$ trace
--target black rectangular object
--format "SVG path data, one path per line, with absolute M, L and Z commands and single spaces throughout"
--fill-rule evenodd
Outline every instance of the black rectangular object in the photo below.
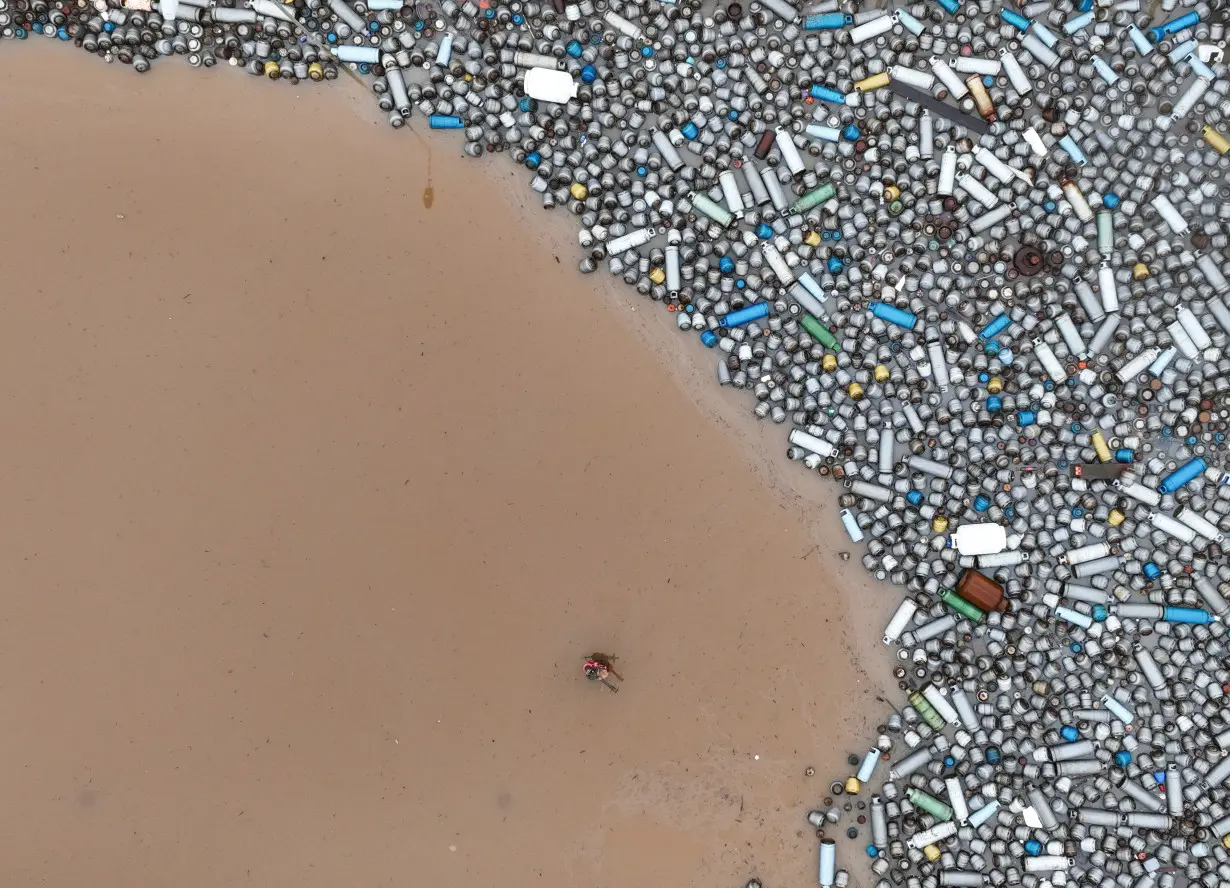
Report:
M 980 118 L 966 114 L 926 93 L 906 85 L 890 81 L 888 89 L 903 98 L 917 103 L 927 108 L 936 114 L 964 127 L 981 136 L 989 131 L 989 125 Z

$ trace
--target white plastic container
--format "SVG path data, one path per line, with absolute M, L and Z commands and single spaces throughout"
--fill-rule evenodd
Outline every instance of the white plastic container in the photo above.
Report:
M 525 92 L 531 99 L 559 104 L 563 104 L 576 97 L 578 88 L 569 73 L 540 67 L 528 69 L 524 77 Z
M 1006 528 L 994 523 L 960 525 L 951 535 L 952 545 L 960 555 L 970 556 L 993 555 L 1003 551 L 1007 545 Z

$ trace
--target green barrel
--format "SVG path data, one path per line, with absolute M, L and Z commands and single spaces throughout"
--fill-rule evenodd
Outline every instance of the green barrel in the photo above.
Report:
M 836 187 L 830 183 L 825 183 L 796 199 L 789 207 L 791 212 L 805 212 L 833 198 L 836 194 Z
M 818 342 L 823 346 L 833 351 L 841 351 L 840 343 L 831 331 L 809 314 L 804 313 L 802 317 L 801 324 L 806 331 Z
M 978 622 L 985 615 L 983 611 L 959 596 L 953 589 L 943 589 L 940 594 L 940 598 L 943 603 L 973 622 Z
M 930 795 L 918 789 L 912 787 L 907 790 L 907 797 L 914 806 L 930 814 L 938 820 L 943 821 L 948 821 L 952 819 L 953 811 L 951 807 Z

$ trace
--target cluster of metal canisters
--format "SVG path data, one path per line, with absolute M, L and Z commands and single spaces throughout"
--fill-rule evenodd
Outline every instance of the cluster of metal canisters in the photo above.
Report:
M 909 886 L 1230 886 L 1230 674 L 1225 627 L 1230 485 L 1226 462 L 1230 375 L 1227 251 L 1230 80 L 1225 59 L 1225 0 L 1213 2 L 932 0 L 869 9 L 843 0 L 760 0 L 717 6 L 676 1 L 489 2 L 128 0 L 66 3 L 0 0 L 0 34 L 65 40 L 141 70 L 165 54 L 207 66 L 221 60 L 273 79 L 330 79 L 346 69 L 371 85 L 390 122 L 459 130 L 465 153 L 507 152 L 546 207 L 565 206 L 579 221 L 583 272 L 602 266 L 669 310 L 718 355 L 719 382 L 752 392 L 757 416 L 789 426 L 789 458 L 842 482 L 841 518 L 872 574 L 906 588 L 884 636 L 897 652 L 903 701 L 827 808 L 808 815 L 820 833 L 819 884 L 847 885 L 831 830 L 843 821 L 873 873 L 864 884 Z

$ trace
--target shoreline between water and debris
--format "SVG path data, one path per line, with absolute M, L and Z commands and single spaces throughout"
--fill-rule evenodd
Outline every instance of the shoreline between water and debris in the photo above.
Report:
M 820 800 L 852 739 L 874 733 L 887 669 L 874 665 L 883 620 L 896 600 L 835 552 L 847 548 L 823 479 L 787 471 L 772 431 L 751 419 L 739 394 L 714 385 L 708 356 L 666 316 L 553 260 L 575 246 L 564 219 L 519 204 L 503 165 L 434 153 L 435 203 L 422 207 L 427 156 L 418 140 L 370 126 L 348 83 L 309 94 L 271 89 L 259 80 L 165 64 L 150 78 L 130 78 L 60 46 L 5 46 L 6 111 L 29 125 L 9 131 L 7 156 L 35 173 L 11 190 L 6 242 L 41 274 L 14 292 L 6 354 L 23 385 L 5 403 L 32 446 L 12 453 L 14 550 L 61 553 L 20 565 L 14 587 L 61 590 L 15 601 L 5 635 L 24 732 L 10 738 L 14 796 L 26 800 L 2 850 L 23 876 L 75 880 L 89 861 L 138 887 L 153 872 L 165 883 L 194 872 L 279 885 L 277 857 L 308 886 L 342 871 L 380 878 L 409 869 L 450 880 L 461 865 L 519 888 L 537 883 L 536 871 L 613 888 L 666 874 L 678 884 L 740 883 L 752 873 L 779 885 L 815 871 L 806 811 Z M 534 570 L 496 549 L 475 551 L 516 583 L 514 597 L 490 599 L 486 574 L 466 574 L 468 620 L 400 591 L 399 571 L 442 578 L 431 556 L 474 523 L 452 520 L 450 501 L 491 513 L 484 533 L 524 538 L 526 521 L 560 535 Z M 448 437 L 423 446 L 424 470 L 487 479 L 475 490 L 446 481 L 416 491 L 446 505 L 410 546 L 384 529 L 406 506 L 370 490 L 372 479 L 406 469 L 382 457 L 360 473 L 312 417 L 402 449 L 418 428 Z M 270 484 L 309 469 L 329 481 L 341 515 L 376 515 L 361 559 L 304 512 L 293 530 L 269 538 L 270 504 L 298 501 Z M 77 499 L 119 509 L 134 529 L 104 561 L 55 494 L 67 483 Z M 626 662 L 627 691 L 609 700 L 587 694 L 575 659 L 596 639 Z M 264 690 L 288 664 L 344 721 Z M 303 547 L 334 552 L 320 579 L 341 590 L 365 578 L 369 591 L 340 599 L 294 569 Z M 478 661 L 493 650 L 513 673 L 489 695 L 453 647 Z M 107 470 L 77 478 L 62 447 L 89 434 Z M 525 458 L 502 411 L 520 408 L 547 437 Z M 373 724 L 401 741 L 378 774 L 367 772 Z M 488 763 L 481 745 L 485 710 L 500 713 L 502 757 Z M 465 445 L 476 420 L 512 437 L 500 452 Z M 227 470 L 173 431 L 184 424 L 220 442 Z M 270 736 L 300 752 L 273 752 L 258 783 L 246 754 Z M 328 843 L 310 839 L 336 805 L 360 806 Z M 110 827 L 60 811 L 56 799 L 78 797 L 108 814 Z M 527 476 L 519 519 L 504 518 L 505 477 Z M 573 365 L 594 379 L 564 383 L 550 412 L 540 401 Z M 356 647 L 345 628 L 369 614 L 379 634 Z M 349 385 L 372 410 L 346 413 L 331 393 Z M 426 686 L 418 650 L 450 665 Z M 305 799 L 297 815 L 279 815 L 273 799 L 286 792 Z M 129 445 L 104 419 L 115 411 L 141 436 Z M 446 401 L 415 395 L 445 369 Z M 201 858 L 203 834 L 227 851 L 228 865 Z M 385 781 L 416 786 L 413 817 Z M 558 511 L 586 514 L 577 534 L 557 526 Z M 273 440 L 284 454 L 271 477 L 261 459 Z M 79 848 L 49 867 L 38 849 Z M 315 661 L 327 652 L 339 674 L 326 681 Z M 402 428 L 406 397 L 427 411 Z M 150 838 L 154 851 L 125 844 L 125 830 Z M 431 631 L 422 635 L 400 615 L 420 612 Z M 351 790 L 334 798 L 332 773 L 346 773 Z M 82 234 L 62 243 L 45 235 L 67 225 Z M 367 862 L 341 871 L 340 848 Z M 490 396 L 469 389 L 476 364 Z M 227 557 L 193 554 L 191 537 Z M 197 661 L 220 656 L 221 680 Z M 226 662 L 248 671 L 233 690 Z M 94 739 L 86 750 L 69 740 L 84 728 Z M 69 648 L 46 641 L 49 619 Z M 481 248 L 492 268 L 465 266 Z M 124 637 L 125 657 L 99 648 Z M 242 836 L 265 835 L 266 856 Z M 158 579 L 124 575 L 127 563 Z M 158 661 L 153 674 L 124 666 Z M 49 427 L 44 412 L 73 417 Z M 567 591 L 592 589 L 592 605 Z M 191 634 L 172 616 L 192 614 Z M 407 392 L 405 373 L 426 375 Z

